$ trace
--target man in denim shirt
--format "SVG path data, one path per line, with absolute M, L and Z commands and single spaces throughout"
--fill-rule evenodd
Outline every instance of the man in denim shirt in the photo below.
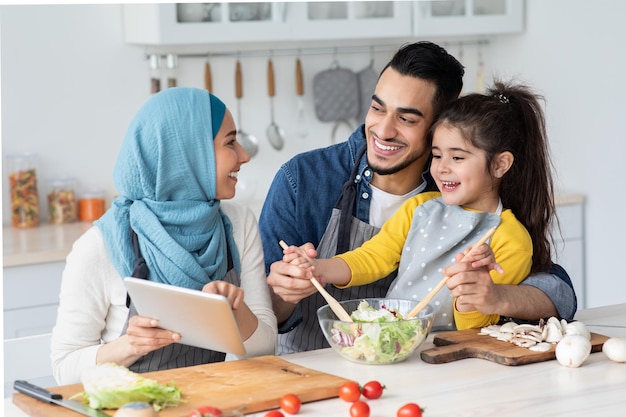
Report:
M 299 154 L 280 167 L 269 190 L 259 221 L 269 285 L 273 287 L 273 304 L 279 326 L 278 354 L 282 354 L 328 347 L 317 321 L 316 310 L 326 303 L 309 281 L 304 279 L 304 269 L 283 262 L 279 241 L 283 240 L 292 246 L 310 242 L 317 247 L 317 256 L 325 258 L 357 247 L 377 233 L 382 225 L 407 198 L 434 187 L 428 173 L 430 143 L 427 133 L 441 108 L 460 94 L 464 70 L 461 64 L 442 48 L 429 42 L 418 42 L 401 48 L 381 73 L 365 123 L 356 130 L 346 142 Z M 556 264 L 549 273 L 532 275 L 519 286 L 493 284 L 487 270 L 474 270 L 466 263 L 458 263 L 448 268 L 451 275 L 447 285 L 457 300 L 457 307 L 524 320 L 536 320 L 543 317 L 556 316 L 571 319 L 576 311 L 576 298 L 567 273 Z M 327 290 L 338 300 L 384 297 L 395 274 L 371 284 L 343 289 L 328 285 Z

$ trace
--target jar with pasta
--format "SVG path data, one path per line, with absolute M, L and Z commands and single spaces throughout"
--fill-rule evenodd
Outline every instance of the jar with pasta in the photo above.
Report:
M 13 227 L 20 228 L 24 228 L 35 227 L 39 225 L 39 198 L 37 180 L 36 162 L 37 154 L 30 152 L 20 153 L 7 155 L 6 160 L 8 168 L 8 176 L 10 193 L 11 209 L 11 223 Z
M 48 180 L 48 188 L 47 197 L 49 217 L 50 224 L 63 224 L 75 222 L 78 218 L 78 205 L 75 191 L 76 181 L 74 178 L 63 177 L 65 178 L 52 178 Z

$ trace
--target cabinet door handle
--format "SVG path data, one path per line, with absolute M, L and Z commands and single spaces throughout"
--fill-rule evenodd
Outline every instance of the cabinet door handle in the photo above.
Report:
M 282 10 L 282 21 L 284 24 L 287 20 L 287 13 L 289 5 L 290 4 L 286 2 L 282 2 L 281 4 Z

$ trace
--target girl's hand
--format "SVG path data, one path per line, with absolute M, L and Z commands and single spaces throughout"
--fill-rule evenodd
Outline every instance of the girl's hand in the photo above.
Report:
M 313 274 L 315 267 L 315 258 L 317 254 L 311 243 L 306 243 L 300 247 L 290 246 L 283 250 L 284 255 L 283 258 L 283 262 L 299 266 L 304 269 Z
M 241 306 L 244 301 L 244 290 L 236 285 L 223 281 L 217 280 L 219 281 L 213 281 L 205 284 L 202 290 L 204 292 L 221 295 L 227 298 L 229 301 L 233 310 L 235 310 Z
M 476 268 L 486 267 L 489 271 L 493 270 L 501 274 L 505 273 L 501 266 L 497 263 L 492 248 L 486 243 L 479 246 L 470 252 L 471 248 L 466 249 L 462 255 L 457 255 L 456 262 L 467 262 L 471 263 L 472 268 Z

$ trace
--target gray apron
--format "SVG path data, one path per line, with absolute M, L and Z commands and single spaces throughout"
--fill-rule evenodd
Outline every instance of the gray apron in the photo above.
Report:
M 180 343 L 173 343 L 148 353 L 140 358 L 129 367 L 130 370 L 139 373 L 184 367 L 209 363 L 224 361 L 226 354 L 224 353 L 191 346 Z M 144 260 L 139 251 L 136 234 L 132 231 L 134 249 L 137 257 L 132 276 L 138 278 L 147 279 L 148 270 Z M 235 285 L 240 286 L 240 278 L 233 266 L 230 250 L 228 250 L 228 271 L 223 280 Z M 128 320 L 138 313 L 131 300 L 127 295 L 127 305 L 129 308 L 129 312 L 126 322 L 122 331 L 122 335 L 126 333 L 128 325 Z M 210 320 L 213 318 L 205 318 Z
M 352 216 L 356 195 L 356 185 L 355 180 L 358 173 L 359 163 L 365 151 L 365 147 L 358 156 L 350 178 L 344 185 L 342 192 L 333 210 L 327 227 L 317 248 L 319 258 L 328 258 L 359 247 L 366 241 L 379 232 L 380 228 L 371 225 Z M 317 309 L 326 304 L 324 298 L 317 292 L 299 302 L 298 306 L 302 313 L 302 322 L 291 331 L 283 334 L 279 333 L 277 351 L 279 355 L 308 350 L 320 349 L 329 347 L 319 325 L 317 317 Z M 325 287 L 332 296 L 339 300 L 343 300 L 367 298 L 384 298 L 397 273 L 394 272 L 385 278 L 367 285 L 339 289 L 330 284 Z
M 388 298 L 403 298 L 420 301 L 444 278 L 440 270 L 456 262 L 454 257 L 474 244 L 492 227 L 496 227 L 501 223 L 500 207 L 496 213 L 468 211 L 459 206 L 447 205 L 440 196 L 426 202 L 416 208 L 402 251 L 398 271 L 398 276 L 392 285 L 387 295 Z M 454 318 L 454 300 L 449 289 L 445 285 L 429 303 L 434 308 L 435 312 L 431 331 L 446 331 L 457 330 Z

